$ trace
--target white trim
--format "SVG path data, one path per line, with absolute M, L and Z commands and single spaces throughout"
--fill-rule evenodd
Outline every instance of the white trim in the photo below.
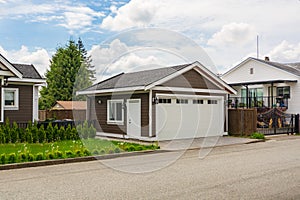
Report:
M 174 97 L 189 98 L 191 99 L 192 98 L 210 99 L 221 99 L 221 100 L 225 98 L 222 96 L 215 96 L 199 95 L 194 95 L 178 94 L 171 94 L 157 93 L 156 96 L 167 97 Z
M 22 78 L 22 74 L 8 61 L 0 54 L 0 62 L 3 63 L 4 66 L 19 78 Z
M 107 89 L 99 90 L 83 91 L 78 91 L 77 90 L 76 95 L 81 95 L 98 94 L 106 93 L 119 92 L 133 91 L 138 90 L 145 90 L 145 87 L 143 86 L 140 86 L 136 87 L 131 87 L 119 88 Z
M 4 71 L 0 70 L 0 75 L 3 76 L 15 76 L 12 72 L 7 70 L 8 71 Z
M 149 95 L 149 114 L 148 112 L 149 116 L 149 124 L 148 122 L 149 126 L 149 136 L 151 137 L 153 136 L 152 129 L 152 106 L 153 108 L 152 103 L 152 97 L 153 93 L 151 89 L 150 88 Z
M 156 137 L 142 137 L 144 136 L 138 137 L 131 136 L 124 134 L 120 134 L 104 132 L 98 132 L 97 131 L 96 136 L 101 137 L 113 138 L 130 139 L 136 139 L 142 141 L 146 141 L 153 142 L 158 140 L 158 138 Z
M 33 109 L 32 122 L 37 121 L 39 120 L 38 109 L 39 104 L 38 89 L 39 85 L 33 85 L 33 101 L 32 99 Z
M 124 99 L 110 99 L 112 100 L 107 100 L 107 124 L 118 125 L 124 125 L 124 109 L 123 107 L 124 103 Z M 110 102 L 115 102 L 120 103 L 121 101 L 122 105 L 122 119 L 121 121 L 113 120 L 113 121 L 109 119 L 109 113 L 110 109 L 109 108 Z
M 46 80 L 44 79 L 36 79 L 24 78 L 18 79 L 20 78 L 8 78 L 8 82 L 18 82 L 33 83 L 46 83 Z
M 167 91 L 182 92 L 186 92 L 201 93 L 205 93 L 222 94 L 227 94 L 229 93 L 223 90 L 207 89 L 199 89 L 189 88 L 173 87 L 172 87 L 157 86 L 152 89 L 154 90 Z
M 4 110 L 19 110 L 19 88 L 2 88 L 2 93 L 4 94 L 4 98 L 2 98 L 2 102 Z M 13 91 L 14 93 L 14 104 L 16 105 L 11 106 L 5 105 L 5 91 Z
M 2 98 L 1 103 L 1 118 L 0 122 L 4 122 L 4 106 L 3 102 L 4 96 L 4 91 L 2 87 L 1 92 L 1 100 Z
M 142 133 L 142 116 L 141 103 L 141 99 L 139 98 L 135 98 L 131 99 L 127 99 L 126 106 L 127 106 L 126 113 L 126 120 L 127 118 L 126 125 L 126 131 L 127 135 L 129 135 L 132 137 L 141 137 Z M 128 134 L 129 121 L 129 117 L 130 111 L 129 107 L 130 101 L 138 101 L 140 110 L 139 116 L 140 114 L 140 120 L 139 124 L 140 122 L 139 126 L 140 124 L 139 131 L 139 135 L 137 136 L 131 135 L 130 134 L 129 132 Z

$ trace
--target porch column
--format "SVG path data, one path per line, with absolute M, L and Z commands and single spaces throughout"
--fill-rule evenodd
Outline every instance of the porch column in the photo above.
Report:
M 271 108 L 273 108 L 274 100 L 273 102 L 274 98 L 273 91 L 274 84 L 272 81 L 271 86 Z
M 246 87 L 246 107 L 249 108 L 249 90 L 248 85 L 244 86 Z

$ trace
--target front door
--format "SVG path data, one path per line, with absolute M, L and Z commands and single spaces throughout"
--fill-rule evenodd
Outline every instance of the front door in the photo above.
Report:
M 128 99 L 127 102 L 127 135 L 134 137 L 141 137 L 141 100 L 139 99 Z

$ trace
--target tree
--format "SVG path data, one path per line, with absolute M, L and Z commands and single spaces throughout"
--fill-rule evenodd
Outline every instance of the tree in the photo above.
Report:
M 84 47 L 83 43 L 80 38 L 76 44 L 74 40 L 69 40 L 68 44 L 64 47 L 59 47 L 56 52 L 52 57 L 50 64 L 50 68 L 45 74 L 47 85 L 41 89 L 41 95 L 39 104 L 41 109 L 48 109 L 52 107 L 54 103 L 58 100 L 69 101 L 73 99 L 78 100 L 82 100 L 85 98 L 76 96 L 76 91 L 83 89 L 92 85 L 92 83 L 95 79 L 95 73 L 94 66 L 91 64 L 92 60 L 90 56 L 87 56 L 87 52 Z

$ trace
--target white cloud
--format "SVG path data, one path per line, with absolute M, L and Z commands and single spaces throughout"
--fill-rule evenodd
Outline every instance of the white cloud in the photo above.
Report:
M 141 1 L 137 0 L 132 0 L 127 4 L 126 4 L 118 9 L 114 6 L 111 7 L 111 11 L 115 16 L 110 15 L 103 19 L 103 21 L 101 25 L 101 28 L 108 29 L 116 31 L 122 30 L 128 28 L 135 27 L 146 26 L 150 23 L 156 12 L 159 6 L 159 2 L 154 3 L 151 1 L 145 1 L 141 3 Z
M 238 45 L 246 45 L 254 39 L 256 38 L 256 32 L 253 26 L 250 25 L 245 23 L 231 23 L 223 26 L 221 30 L 213 35 L 212 38 L 208 40 L 207 44 L 213 46 L 218 47 L 222 46 L 223 47 L 229 46 L 233 48 Z
M 43 76 L 50 64 L 49 59 L 50 61 L 50 56 L 48 52 L 44 49 L 40 48 L 38 48 L 34 51 L 29 51 L 29 49 L 25 46 L 23 46 L 18 50 L 7 51 L 0 46 L 0 53 L 5 57 L 12 63 L 29 64 L 33 64 L 41 75 Z
M 300 43 L 296 44 L 291 44 L 285 40 L 275 47 L 267 54 L 271 59 L 271 60 L 281 62 L 291 62 L 300 61 Z

